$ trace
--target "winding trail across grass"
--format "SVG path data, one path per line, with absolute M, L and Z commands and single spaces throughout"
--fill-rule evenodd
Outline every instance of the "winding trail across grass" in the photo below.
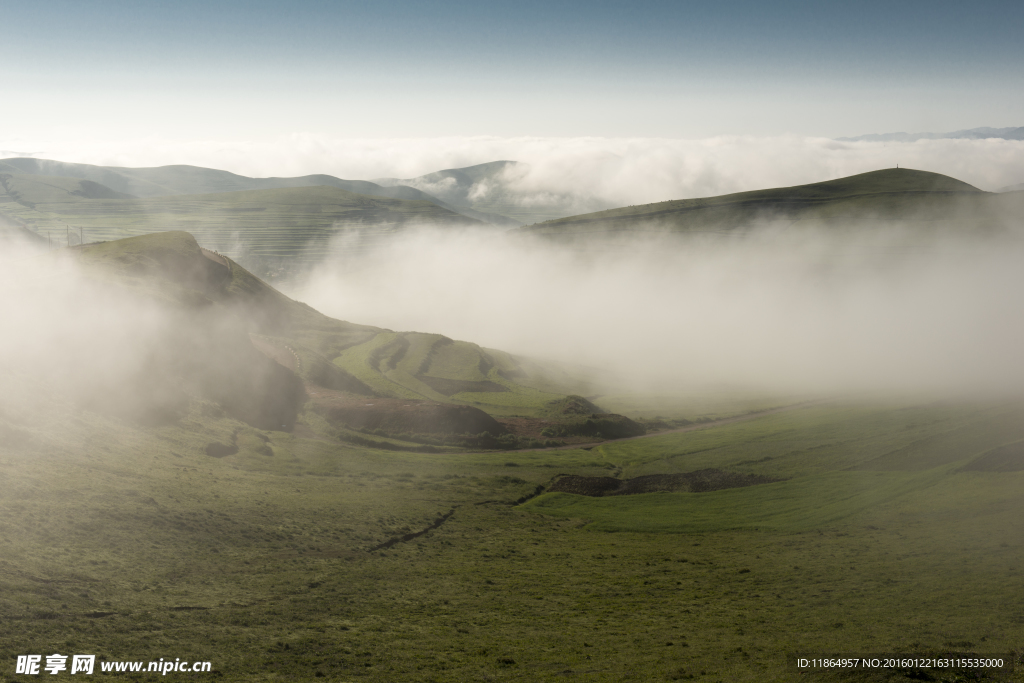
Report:
M 534 451 L 556 451 L 570 449 L 592 449 L 592 447 L 613 441 L 617 442 L 663 434 L 674 434 L 750 420 L 764 416 L 795 410 L 831 399 L 820 398 L 800 402 L 737 416 L 690 425 L 676 429 L 668 429 L 638 436 L 569 445 L 556 446 L 551 449 L 524 449 L 512 453 L 520 453 Z M 440 515 L 423 529 L 392 538 L 371 548 L 367 552 L 373 553 L 381 550 L 385 550 L 399 543 L 407 543 L 425 535 L 451 518 L 459 506 L 456 506 L 444 514 Z M 520 505 L 545 493 L 552 481 L 560 475 L 555 475 L 547 485 L 540 484 L 530 493 L 514 501 L 499 501 L 495 500 L 479 501 L 472 505 L 485 505 L 489 502 L 515 506 Z M 615 479 L 623 472 L 621 468 L 615 472 Z

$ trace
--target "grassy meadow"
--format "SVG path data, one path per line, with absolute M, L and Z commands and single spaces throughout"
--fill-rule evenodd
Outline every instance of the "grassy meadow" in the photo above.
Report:
M 162 322 L 138 331 L 140 348 L 114 346 L 138 325 L 110 311 L 107 329 L 87 328 L 125 354 L 102 366 L 102 346 L 79 343 L 65 331 L 53 355 L 3 358 L 0 403 L 0 638 L 4 680 L 32 680 L 13 673 L 17 654 L 94 654 L 113 661 L 207 660 L 225 681 L 828 681 L 996 680 L 970 672 L 893 671 L 814 673 L 796 671 L 791 655 L 976 653 L 1014 659 L 1018 670 L 1003 679 L 1024 681 L 1024 404 L 1017 400 L 940 400 L 934 396 L 883 401 L 761 396 L 728 390 L 644 395 L 589 388 L 571 368 L 536 362 L 435 334 L 393 331 L 331 319 L 286 297 L 231 260 L 205 250 L 186 232 L 168 232 L 42 255 L 56 266 L 77 259 L 82 307 L 99 291 L 113 310 L 133 302 Z M 581 431 L 574 447 L 520 440 L 508 450 L 482 450 L 483 429 L 421 429 L 423 414 L 449 426 L 641 417 L 662 431 L 620 441 Z M 680 476 L 709 471 L 729 473 L 748 482 L 732 488 L 589 496 L 550 490 L 566 475 L 602 481 Z M 41 303 L 36 325 L 47 327 L 64 309 Z M 195 198 L 179 196 L 144 201 L 185 206 Z M 93 198 L 94 207 L 144 200 Z
M 0 455 L 0 638 L 13 676 L 13 653 L 98 653 L 110 660 L 178 657 L 211 661 L 221 680 L 450 681 L 482 680 L 707 681 L 819 680 L 791 669 L 787 656 L 795 652 L 917 653 L 943 651 L 1019 654 L 1024 644 L 1024 533 L 1023 462 L 1013 471 L 962 471 L 991 449 L 1024 439 L 1024 407 L 1018 404 L 811 405 L 727 424 L 574 450 L 429 454 L 373 450 L 254 428 L 227 417 L 212 404 L 197 401 L 177 424 L 146 428 L 61 405 L 8 429 Z M 537 491 L 561 474 L 634 476 L 712 467 L 785 479 L 775 483 L 704 493 L 665 493 L 595 498 Z M 235 434 L 240 451 L 224 457 L 209 457 L 203 445 Z M 906 675 L 838 676 L 833 680 L 932 680 Z M 423 535 L 382 548 L 386 541 L 429 528 L 450 512 L 444 522 Z

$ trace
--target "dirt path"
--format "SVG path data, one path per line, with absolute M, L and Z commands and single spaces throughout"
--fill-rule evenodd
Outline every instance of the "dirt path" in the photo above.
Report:
M 434 529 L 438 528 L 446 522 L 455 512 L 456 508 L 452 507 L 447 514 L 440 515 L 429 525 L 425 528 L 417 532 L 408 533 L 398 537 L 394 537 L 369 549 L 367 552 L 371 553 L 391 547 L 398 543 L 402 543 L 407 542 L 424 535 Z

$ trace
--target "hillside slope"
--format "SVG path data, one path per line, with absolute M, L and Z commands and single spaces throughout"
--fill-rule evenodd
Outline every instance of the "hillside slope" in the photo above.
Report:
M 174 165 L 144 168 L 112 167 L 73 163 L 23 157 L 0 159 L 0 173 L 72 178 L 100 184 L 126 197 L 146 198 L 193 194 L 223 193 L 250 190 L 280 189 L 321 186 L 332 187 L 364 195 L 411 201 L 428 201 L 455 212 L 455 208 L 420 190 L 405 185 L 382 186 L 369 181 L 347 180 L 324 174 L 317 174 L 295 177 L 252 178 L 221 170 L 187 165 Z M 488 221 L 481 215 L 465 214 L 473 218 Z
M 413 187 L 400 183 L 378 184 L 370 181 L 341 179 L 327 174 L 314 174 L 305 176 L 256 178 L 239 175 L 226 171 L 188 165 L 175 165 L 146 168 L 108 167 L 31 158 L 18 157 L 0 160 L 0 173 L 23 175 L 52 176 L 77 179 L 101 185 L 124 198 L 149 198 L 182 195 L 312 187 L 331 187 L 363 195 L 409 201 L 426 201 L 453 212 L 481 222 L 508 227 L 522 224 L 499 215 L 476 210 L 468 204 L 461 203 L 457 206 Z
M 173 415 L 190 395 L 214 401 L 239 419 L 254 424 L 303 425 L 331 438 L 353 438 L 353 430 L 420 443 L 463 443 L 468 436 L 519 433 L 501 442 L 473 441 L 474 446 L 542 445 L 535 440 L 545 426 L 566 424 L 560 435 L 593 439 L 616 435 L 610 426 L 603 430 L 571 427 L 587 416 L 554 414 L 549 407 L 584 385 L 561 369 L 544 366 L 500 352 L 435 334 L 403 333 L 331 319 L 304 304 L 293 301 L 224 256 L 202 249 L 187 232 L 166 232 L 73 248 L 69 251 L 95 280 L 112 286 L 134 298 L 141 297 L 174 321 L 145 354 L 146 392 L 161 399 L 148 407 L 137 401 L 131 410 L 156 415 Z M 604 420 L 602 424 L 642 431 L 636 424 L 586 404 Z M 524 419 L 514 425 L 494 419 L 520 415 Z
M 548 235 L 607 233 L 641 231 L 684 233 L 727 232 L 767 223 L 846 224 L 892 220 L 923 222 L 943 222 L 964 218 L 992 220 L 1011 219 L 1016 215 L 1014 197 L 983 192 L 961 181 L 939 174 L 908 169 L 885 169 L 839 179 L 799 186 L 745 192 L 715 197 L 677 200 L 627 207 L 555 220 L 522 228 L 521 232 Z
M 79 230 L 85 242 L 118 239 L 130 236 L 177 229 L 191 231 L 202 244 L 242 260 L 264 277 L 285 269 L 299 270 L 337 249 L 358 250 L 366 248 L 376 240 L 412 224 L 442 227 L 480 226 L 484 224 L 424 200 L 409 201 L 364 195 L 333 187 L 319 186 L 156 197 L 144 199 L 132 198 L 93 181 L 61 177 L 0 173 L 0 217 L 43 235 L 51 234 L 55 239 L 64 240 L 71 234 L 71 245 L 76 244 Z M 346 236 L 343 244 L 332 243 L 333 237 Z

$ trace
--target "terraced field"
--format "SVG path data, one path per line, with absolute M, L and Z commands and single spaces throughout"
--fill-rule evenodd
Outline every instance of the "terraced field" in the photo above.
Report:
M 333 361 L 336 365 L 364 382 L 380 395 L 401 398 L 425 399 L 478 406 L 493 414 L 536 414 L 546 403 L 562 397 L 567 391 L 560 393 L 540 390 L 529 386 L 531 379 L 552 382 L 543 368 L 535 364 L 526 366 L 507 353 L 482 348 L 472 343 L 455 341 L 437 334 L 401 333 L 386 331 L 363 343 L 345 350 Z
M 73 178 L 4 174 L 0 176 L 0 214 L 44 236 L 50 235 L 58 244 L 103 241 L 169 230 L 184 230 L 193 234 L 202 246 L 225 253 L 264 277 L 277 274 L 285 267 L 297 271 L 332 254 L 357 254 L 411 224 L 456 227 L 483 224 L 424 200 L 410 201 L 363 195 L 328 186 L 259 190 L 193 195 L 179 195 L 141 199 L 128 198 L 101 185 Z

